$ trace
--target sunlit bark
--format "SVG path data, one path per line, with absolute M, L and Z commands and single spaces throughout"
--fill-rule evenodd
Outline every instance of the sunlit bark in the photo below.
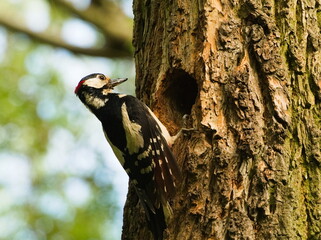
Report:
M 137 95 L 151 107 L 173 134 L 186 125 L 197 129 L 178 139 L 173 148 L 184 176 L 180 190 L 173 202 L 174 216 L 168 227 L 166 239 L 176 240 L 194 239 L 321 239 L 321 168 L 321 119 L 320 102 L 321 98 L 320 41 L 320 1 L 261 1 L 257 0 L 229 1 L 208 0 L 200 1 L 181 0 L 165 1 L 152 1 L 134 0 L 135 25 L 134 31 Z M 123 239 L 149 239 L 150 234 L 146 228 L 143 212 L 134 194 L 130 193 L 125 210 Z

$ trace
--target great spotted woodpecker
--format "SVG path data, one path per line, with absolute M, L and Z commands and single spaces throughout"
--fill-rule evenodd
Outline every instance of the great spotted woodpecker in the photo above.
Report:
M 111 79 L 104 75 L 99 73 L 95 73 L 82 78 L 75 89 L 75 93 L 83 103 L 101 122 L 105 136 L 119 161 L 129 176 L 131 182 L 134 184 L 136 192 L 145 211 L 149 227 L 153 234 L 155 240 L 159 240 L 163 239 L 163 232 L 166 227 L 166 221 L 171 213 L 171 208 L 168 201 L 174 196 L 180 177 L 180 171 L 170 148 L 173 139 L 168 132 L 166 128 L 146 105 L 133 96 L 112 92 L 113 88 L 119 84 L 125 82 L 128 78 L 120 79 Z

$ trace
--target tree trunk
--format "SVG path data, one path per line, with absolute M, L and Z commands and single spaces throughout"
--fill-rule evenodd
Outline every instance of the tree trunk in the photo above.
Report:
M 177 139 L 173 149 L 183 173 L 182 184 L 172 204 L 174 215 L 163 238 L 169 240 L 202 239 L 292 239 L 321 239 L 321 113 L 320 109 L 321 93 L 321 45 L 320 40 L 321 14 L 321 1 L 305 0 L 276 1 L 266 0 L 241 0 L 237 1 L 217 0 L 134 0 L 135 25 L 134 30 L 134 42 L 137 77 L 137 96 L 150 106 L 173 135 L 182 127 L 196 128 Z M 123 239 L 151 239 L 151 235 L 147 229 L 144 214 L 133 191 L 130 189 L 124 215 Z

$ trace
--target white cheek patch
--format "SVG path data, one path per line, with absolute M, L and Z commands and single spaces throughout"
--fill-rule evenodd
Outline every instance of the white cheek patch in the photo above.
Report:
M 92 78 L 87 80 L 82 84 L 84 85 L 95 88 L 99 89 L 103 87 L 105 84 L 106 86 L 106 82 L 98 78 Z
M 105 105 L 108 100 L 109 99 L 103 99 L 96 97 L 93 96 L 89 94 L 85 93 L 84 92 L 84 96 L 87 104 L 92 106 L 97 109 L 101 108 L 101 107 L 105 106 Z

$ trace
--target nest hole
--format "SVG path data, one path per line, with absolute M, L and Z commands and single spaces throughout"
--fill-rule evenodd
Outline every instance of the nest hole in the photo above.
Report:
M 182 129 L 184 121 L 183 119 L 184 115 L 190 115 L 192 110 L 193 105 L 195 104 L 196 98 L 198 94 L 198 86 L 195 79 L 185 71 L 180 69 L 175 69 L 168 72 L 163 82 L 162 86 L 159 90 L 162 92 L 158 102 L 158 109 L 161 113 L 162 122 L 166 121 L 165 122 L 171 133 L 176 133 L 181 127 Z M 166 117 L 166 119 L 163 118 Z

